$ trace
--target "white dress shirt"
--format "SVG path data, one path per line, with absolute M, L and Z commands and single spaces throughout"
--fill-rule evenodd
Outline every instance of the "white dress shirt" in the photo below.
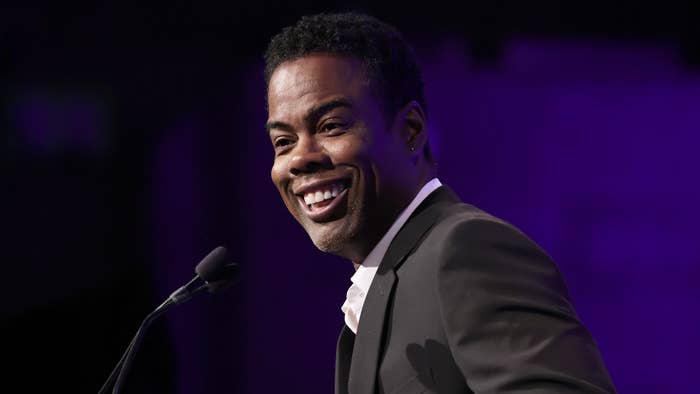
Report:
M 411 215 L 427 196 L 439 187 L 441 183 L 437 178 L 433 178 L 423 186 L 411 202 L 401 213 L 386 233 L 365 259 L 351 278 L 352 284 L 347 293 L 346 300 L 342 306 L 341 309 L 345 315 L 345 324 L 356 334 L 360 319 L 362 309 L 366 296 L 379 265 L 395 236 Z

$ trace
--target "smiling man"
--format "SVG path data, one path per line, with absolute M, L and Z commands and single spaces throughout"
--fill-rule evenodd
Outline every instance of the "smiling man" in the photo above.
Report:
M 346 258 L 357 266 L 342 310 L 346 316 L 337 347 L 335 392 L 356 394 L 434 392 L 439 393 L 610 393 L 615 391 L 593 339 L 577 317 L 563 281 L 553 262 L 539 247 L 511 225 L 463 202 L 436 178 L 436 166 L 428 141 L 426 108 L 420 71 L 410 48 L 396 29 L 367 15 L 351 14 L 323 14 L 305 17 L 273 38 L 265 55 L 269 113 L 267 127 L 275 155 L 271 176 L 286 206 L 320 250 Z

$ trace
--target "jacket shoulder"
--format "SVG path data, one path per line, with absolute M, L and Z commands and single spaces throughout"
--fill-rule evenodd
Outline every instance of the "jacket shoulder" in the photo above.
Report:
M 506 238 L 520 241 L 546 255 L 542 248 L 516 226 L 473 205 L 460 202 L 443 208 L 431 232 L 433 240 L 458 241 L 462 242 L 473 239 L 479 239 L 485 241 L 489 239 L 494 240 Z

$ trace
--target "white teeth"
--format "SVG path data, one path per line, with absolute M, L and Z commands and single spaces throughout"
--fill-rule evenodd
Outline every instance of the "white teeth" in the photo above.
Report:
M 319 190 L 314 192 L 311 192 L 304 194 L 303 198 L 306 205 L 310 205 L 326 200 L 333 198 L 339 195 L 346 188 L 341 185 L 335 184 L 327 187 L 323 190 Z

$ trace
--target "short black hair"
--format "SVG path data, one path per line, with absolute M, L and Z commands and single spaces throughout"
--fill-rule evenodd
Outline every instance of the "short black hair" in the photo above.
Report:
M 390 122 L 396 112 L 414 99 L 427 115 L 422 75 L 414 54 L 413 50 L 396 28 L 369 15 L 351 12 L 349 13 L 324 13 L 302 17 L 296 24 L 285 28 L 272 39 L 265 54 L 265 79 L 268 86 L 272 74 L 279 65 L 315 53 L 324 53 L 350 56 L 359 59 L 365 67 L 369 84 L 384 102 L 387 119 Z

